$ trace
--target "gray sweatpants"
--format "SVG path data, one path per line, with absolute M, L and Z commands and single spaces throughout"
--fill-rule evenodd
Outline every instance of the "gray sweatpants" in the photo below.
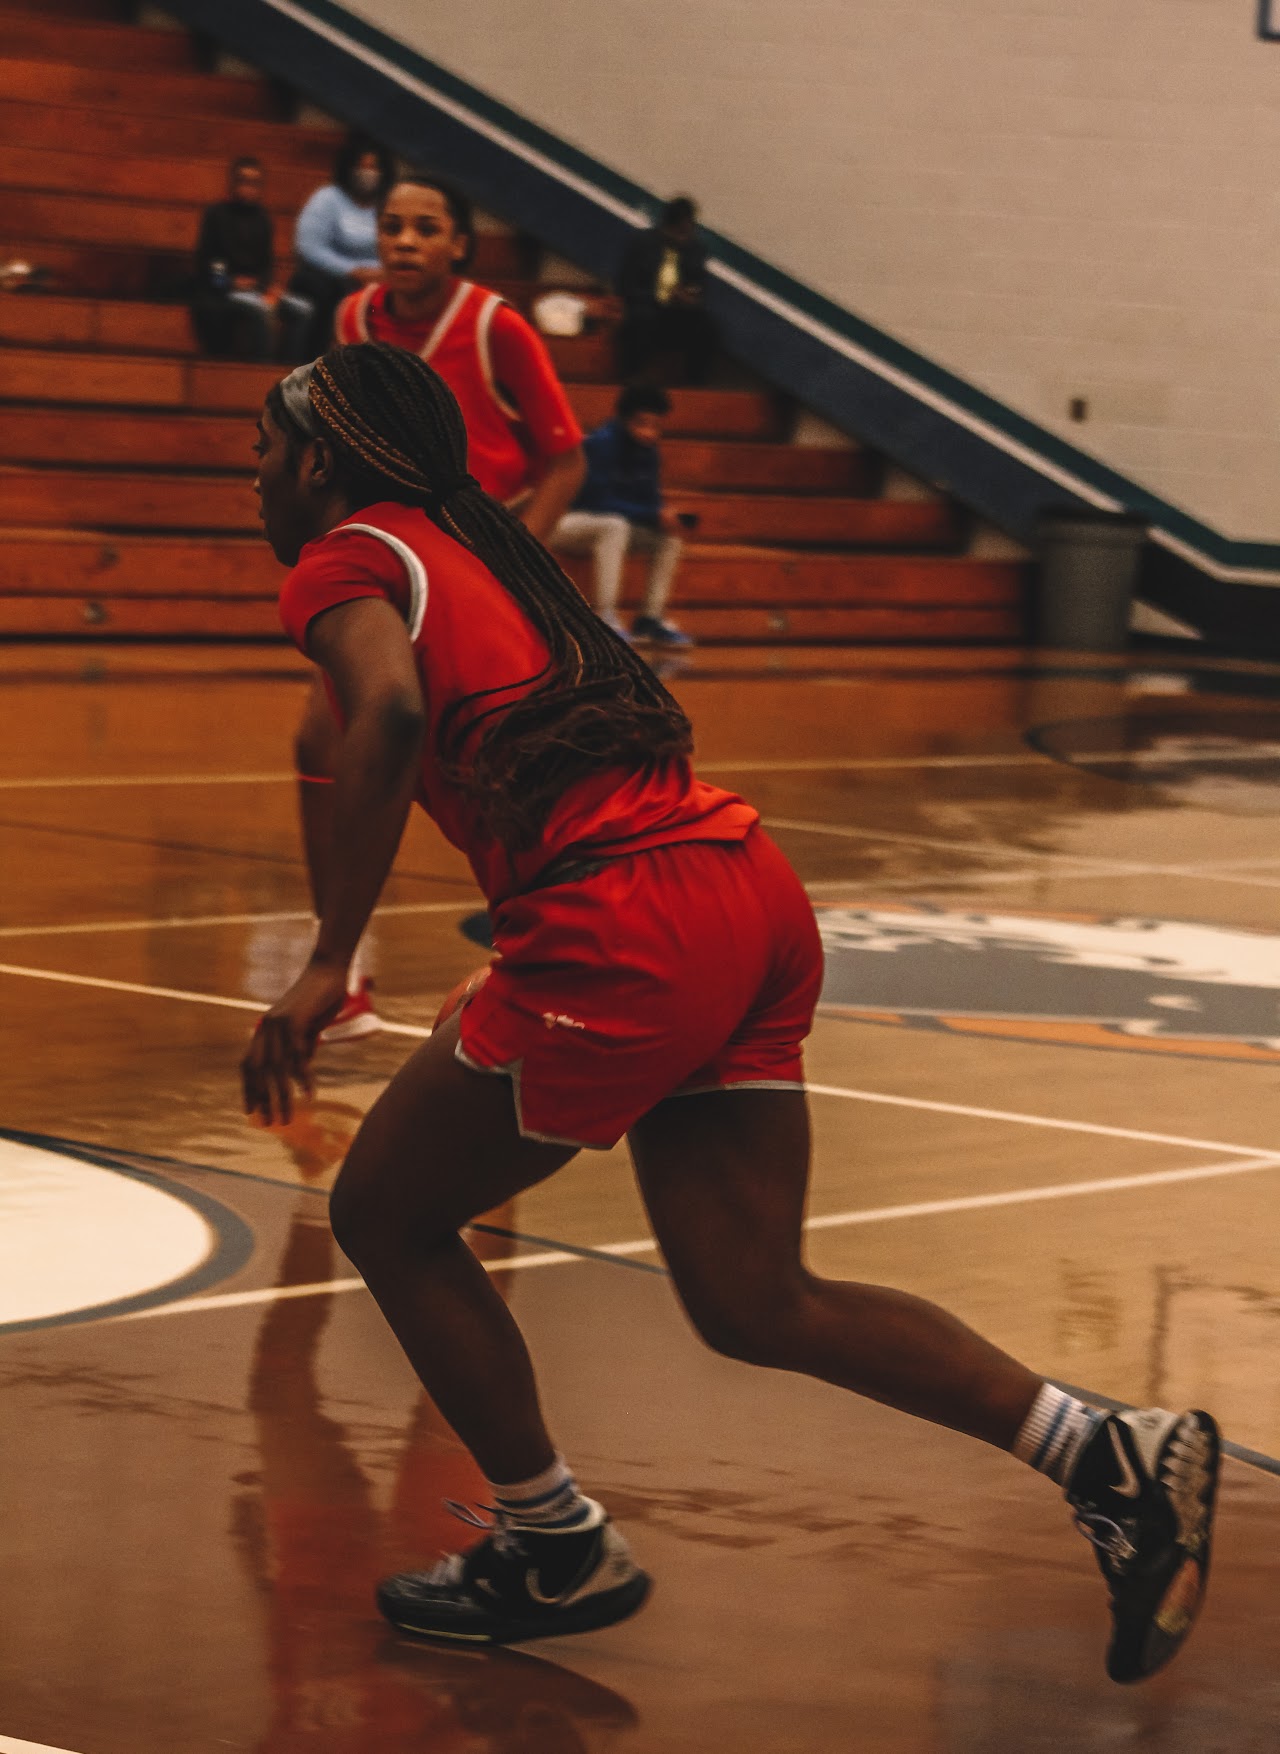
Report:
M 591 554 L 593 558 L 596 608 L 599 614 L 608 618 L 617 614 L 625 556 L 630 545 L 652 555 L 642 614 L 660 620 L 668 600 L 683 547 L 680 536 L 634 524 L 620 514 L 576 510 L 563 515 L 552 532 L 549 546 L 575 554 Z

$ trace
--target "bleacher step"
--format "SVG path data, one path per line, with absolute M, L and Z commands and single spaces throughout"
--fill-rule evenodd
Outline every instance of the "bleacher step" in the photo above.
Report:
M 245 415 L 200 414 L 8 405 L 0 419 L 0 464 L 22 464 L 249 472 L 253 422 Z M 875 472 L 866 453 L 857 449 L 811 449 L 764 442 L 674 438 L 663 444 L 663 473 L 668 488 L 750 490 L 763 493 L 867 495 Z
M 40 98 L 34 91 L 11 90 L 14 80 L 0 88 L 0 144 L 95 153 L 110 157 L 119 155 L 194 158 L 220 157 L 226 162 L 239 153 L 257 154 L 268 166 L 278 162 L 315 165 L 318 181 L 325 181 L 342 134 L 327 128 L 295 126 L 284 122 L 245 116 L 225 120 L 186 111 L 172 114 L 97 106 L 91 82 L 77 99 Z
M 0 43 L 6 56 L 55 61 L 92 70 L 110 68 L 133 70 L 150 69 L 192 73 L 198 69 L 191 37 L 185 30 L 140 27 L 117 20 L 61 14 L 50 15 L 6 4 L 0 8 Z
M 100 69 L 0 52 L 0 98 L 65 106 L 86 106 L 98 111 L 119 111 L 197 120 L 203 118 L 269 119 L 274 105 L 267 83 L 262 78 L 113 68 Z
M 676 594 L 681 605 L 836 606 L 840 604 L 1014 608 L 1020 600 L 1024 570 L 1016 563 L 914 553 L 832 554 L 725 544 L 690 548 L 682 561 Z M 53 596 L 168 599 L 193 594 L 221 598 L 276 597 L 284 574 L 262 538 L 228 535 L 148 535 L 33 528 L 0 528 L 0 596 Z M 648 570 L 643 557 L 631 556 L 625 569 L 628 594 L 638 597 Z M 565 558 L 565 569 L 588 591 L 592 574 L 589 558 Z
M 147 531 L 212 530 L 242 533 L 258 530 L 258 506 L 248 476 L 147 473 L 0 466 L 0 526 L 38 526 L 60 529 Z M 958 540 L 958 519 L 947 503 L 808 496 L 675 492 L 670 495 L 670 508 L 698 519 L 686 536 L 688 544 L 722 543 L 819 548 L 948 548 Z
M 61 356 L 43 349 L 0 349 L 0 400 L 40 405 L 71 404 L 237 413 L 256 418 L 268 389 L 280 376 L 279 366 L 227 364 L 205 360 L 87 353 Z M 719 435 L 758 438 L 776 438 L 781 422 L 779 405 L 765 392 L 719 389 L 687 389 L 673 392 L 668 428 L 673 435 Z M 596 426 L 611 415 L 618 391 L 609 384 L 577 384 L 568 389 L 577 417 L 588 426 Z

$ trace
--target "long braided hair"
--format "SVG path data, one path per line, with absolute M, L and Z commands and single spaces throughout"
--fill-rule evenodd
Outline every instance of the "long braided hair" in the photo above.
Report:
M 536 674 L 451 702 L 438 723 L 436 754 L 445 775 L 473 798 L 485 827 L 513 854 L 536 844 L 552 805 L 575 780 L 612 767 L 648 769 L 692 752 L 692 733 L 684 712 L 646 664 L 599 619 L 555 560 L 508 509 L 483 491 L 466 470 L 466 433 L 459 407 L 444 381 L 418 355 L 381 343 L 335 347 L 314 363 L 303 405 L 296 374 L 269 393 L 268 406 L 284 432 L 325 437 L 333 449 L 337 483 L 355 508 L 387 500 L 421 507 L 432 522 L 475 554 L 522 610 L 547 646 L 549 660 Z

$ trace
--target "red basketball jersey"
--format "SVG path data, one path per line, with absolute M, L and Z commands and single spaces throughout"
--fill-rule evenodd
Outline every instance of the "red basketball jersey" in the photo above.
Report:
M 385 342 L 420 354 L 444 380 L 459 403 L 468 437 L 468 467 L 485 491 L 506 502 L 533 484 L 546 460 L 579 444 L 583 436 L 542 342 L 528 324 L 495 293 L 468 281 L 458 281 L 448 305 L 433 326 L 401 322 L 388 307 L 386 288 L 379 283 L 350 296 L 339 306 L 334 327 L 339 343 Z M 513 368 L 504 373 L 499 362 L 505 358 Z
M 648 770 L 609 769 L 573 784 L 553 805 L 539 845 L 512 858 L 481 826 L 474 801 L 440 773 L 436 750 L 439 721 L 451 704 L 482 690 L 491 691 L 484 707 L 497 705 L 504 691 L 514 703 L 545 668 L 547 647 L 519 606 L 477 557 L 438 528 L 418 509 L 387 501 L 362 510 L 306 547 L 284 584 L 279 605 L 284 628 L 300 650 L 306 651 L 307 627 L 318 614 L 361 596 L 389 599 L 405 622 L 414 650 L 428 722 L 417 798 L 449 840 L 465 854 L 487 899 L 493 904 L 530 885 L 550 863 L 571 850 L 574 856 L 614 855 L 686 840 L 734 841 L 745 838 L 759 814 L 739 797 L 697 780 L 685 759 Z

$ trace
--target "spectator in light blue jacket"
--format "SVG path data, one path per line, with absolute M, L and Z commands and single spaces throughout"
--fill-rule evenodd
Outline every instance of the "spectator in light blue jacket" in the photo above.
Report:
M 551 545 L 568 552 L 593 556 L 596 610 L 608 625 L 628 642 L 677 650 L 693 643 L 664 613 L 683 547 L 679 531 L 683 523 L 693 524 L 664 505 L 661 483 L 660 444 L 671 401 L 663 388 L 641 383 L 622 389 L 612 419 L 585 437 L 587 475 L 571 510 L 563 515 L 552 534 Z M 632 546 L 652 555 L 643 605 L 628 631 L 618 610 L 625 557 Z
M 344 142 L 337 155 L 331 182 L 312 193 L 297 218 L 294 240 L 295 270 L 287 290 L 311 305 L 311 316 L 305 336 L 303 358 L 313 358 L 332 344 L 334 315 L 337 306 L 349 293 L 380 277 L 377 243 L 377 206 L 394 177 L 394 164 L 388 152 L 366 138 L 353 134 Z

